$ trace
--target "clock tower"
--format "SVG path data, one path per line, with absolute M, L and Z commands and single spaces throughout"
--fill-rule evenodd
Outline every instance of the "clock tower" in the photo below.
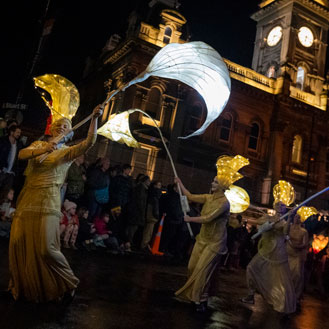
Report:
M 253 70 L 270 78 L 278 78 L 284 76 L 290 78 L 290 96 L 294 97 L 294 94 L 306 93 L 313 97 L 312 105 L 321 108 L 321 95 L 324 83 L 327 46 L 327 40 L 329 24 L 329 5 L 327 0 L 265 0 L 260 3 L 258 11 L 251 16 L 257 23 L 257 27 L 254 51 L 252 65 Z

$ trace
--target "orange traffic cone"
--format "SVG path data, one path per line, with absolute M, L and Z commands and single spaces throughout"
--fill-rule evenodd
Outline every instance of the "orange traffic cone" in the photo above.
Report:
M 159 226 L 158 231 L 155 237 L 152 248 L 151 249 L 151 253 L 154 255 L 161 255 L 161 257 L 164 253 L 159 251 L 159 250 L 161 235 L 163 227 L 164 219 L 166 214 L 163 214 L 163 215 L 160 222 Z

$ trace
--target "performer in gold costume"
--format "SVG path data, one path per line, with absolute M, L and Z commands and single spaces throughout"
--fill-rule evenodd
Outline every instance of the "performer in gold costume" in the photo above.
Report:
M 29 301 L 38 302 L 56 301 L 60 300 L 65 296 L 73 296 L 79 282 L 78 278 L 74 274 L 60 249 L 59 221 L 62 216 L 61 212 L 60 189 L 63 184 L 68 170 L 73 160 L 87 151 L 96 142 L 97 124 L 97 118 L 103 113 L 99 105 L 94 110 L 87 138 L 79 144 L 70 147 L 64 146 L 60 147 L 53 142 L 38 141 L 34 142 L 28 147 L 20 151 L 19 159 L 28 159 L 25 184 L 18 198 L 16 212 L 12 224 L 9 249 L 9 255 L 10 279 L 9 288 L 15 300 L 22 298 Z M 52 139 L 72 128 L 70 120 L 64 118 L 54 122 L 51 128 Z M 49 156 L 41 163 L 40 156 L 50 151 Z
M 196 241 L 188 265 L 188 279 L 184 286 L 175 293 L 178 299 L 194 302 L 196 305 L 196 311 L 201 312 L 205 311 L 208 297 L 208 288 L 209 290 L 212 275 L 220 261 L 222 255 L 227 254 L 227 244 L 226 246 L 227 233 L 226 226 L 229 218 L 230 210 L 230 205 L 224 193 L 225 187 L 219 181 L 216 176 L 211 185 L 211 190 L 212 194 L 199 194 L 201 195 L 192 194 L 186 189 L 179 178 L 175 178 L 175 182 L 180 185 L 183 194 L 186 195 L 189 201 L 203 204 L 201 216 L 195 217 L 185 216 L 184 219 L 187 222 L 193 222 L 202 224 L 200 232 L 196 237 Z
M 294 217 L 294 222 L 290 228 L 289 239 L 287 244 L 288 260 L 291 276 L 295 289 L 297 301 L 297 306 L 299 309 L 302 296 L 304 289 L 304 265 L 306 260 L 308 249 L 309 242 L 309 238 L 307 230 L 303 228 L 301 222 L 300 215 L 296 213 Z
M 258 252 L 247 266 L 247 284 L 249 289 L 249 293 L 247 297 L 240 299 L 245 303 L 254 304 L 254 295 L 256 291 L 261 294 L 268 304 L 272 305 L 273 309 L 280 313 L 289 314 L 295 312 L 296 308 L 296 295 L 290 272 L 286 247 L 287 236 L 289 232 L 291 217 L 286 221 L 278 219 L 285 213 L 286 209 L 285 203 L 278 202 L 273 205 L 277 213 L 273 216 L 265 215 L 258 219 L 252 224 L 263 225 L 269 225 L 269 229 L 264 231 L 258 244 Z M 271 224 L 275 223 L 272 227 Z
M 230 213 L 230 202 L 227 198 L 224 192 L 234 186 L 233 183 L 243 177 L 238 171 L 242 167 L 249 164 L 249 160 L 239 155 L 234 157 L 223 155 L 218 158 L 216 163 L 217 171 L 217 175 L 214 179 L 211 185 L 211 194 L 202 194 L 198 195 L 192 194 L 185 188 L 180 179 L 176 177 L 175 181 L 180 187 L 182 191 L 187 197 L 189 201 L 203 204 L 200 217 L 195 217 L 185 216 L 184 219 L 187 222 L 201 223 L 201 229 L 197 237 L 188 265 L 188 279 L 184 286 L 175 293 L 178 300 L 193 302 L 196 306 L 196 312 L 204 312 L 207 307 L 208 294 L 213 274 L 223 255 L 227 253 L 227 231 L 226 227 Z

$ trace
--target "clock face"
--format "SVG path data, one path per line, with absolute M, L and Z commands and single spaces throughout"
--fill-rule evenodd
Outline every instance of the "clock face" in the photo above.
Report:
M 308 47 L 312 46 L 314 39 L 313 33 L 312 32 L 309 28 L 304 26 L 300 28 L 298 34 L 298 38 L 300 42 L 304 47 Z
M 280 26 L 275 26 L 269 33 L 267 39 L 267 44 L 270 46 L 275 46 L 281 40 L 282 34 L 282 27 Z

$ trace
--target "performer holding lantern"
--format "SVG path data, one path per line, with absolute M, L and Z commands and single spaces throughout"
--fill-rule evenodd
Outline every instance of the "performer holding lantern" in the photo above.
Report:
M 58 301 L 66 296 L 65 300 L 70 300 L 73 296 L 79 282 L 78 278 L 74 275 L 67 261 L 60 250 L 59 222 L 62 216 L 61 212 L 60 189 L 63 184 L 68 170 L 73 160 L 87 151 L 96 142 L 97 124 L 97 118 L 102 114 L 102 110 L 99 106 L 94 109 L 87 138 L 79 144 L 69 147 L 51 142 L 57 137 L 71 129 L 71 121 L 64 117 L 54 122 L 51 126 L 51 138 L 49 142 L 41 141 L 34 142 L 28 147 L 20 151 L 19 158 L 29 160 L 25 173 L 26 177 L 25 184 L 17 200 L 17 208 L 12 224 L 9 251 L 10 282 L 9 289 L 16 300 L 20 298 L 30 301 L 37 302 Z M 46 153 L 50 153 L 44 162 L 40 162 L 40 156 Z
M 262 235 L 258 245 L 258 252 L 247 266 L 247 284 L 249 289 L 249 293 L 247 297 L 240 299 L 245 303 L 254 304 L 254 295 L 256 291 L 261 294 L 268 304 L 272 305 L 273 309 L 278 312 L 286 314 L 295 312 L 296 308 L 296 295 L 290 272 L 286 247 L 286 239 L 289 232 L 291 217 L 286 221 L 278 219 L 286 212 L 286 205 L 290 205 L 294 200 L 294 190 L 290 183 L 284 181 L 280 181 L 273 189 L 275 201 L 274 202 L 274 208 L 277 213 L 273 216 L 266 215 L 256 220 L 254 224 L 261 225 Z M 268 227 L 267 231 L 264 226 Z
M 240 168 L 249 163 L 248 160 L 240 156 L 232 157 L 225 156 L 218 159 L 217 164 L 217 170 L 218 174 L 214 179 L 211 185 L 211 194 L 202 194 L 198 195 L 192 194 L 186 189 L 179 178 L 175 178 L 175 182 L 179 184 L 183 192 L 191 202 L 201 203 L 203 205 L 200 217 L 196 217 L 184 216 L 185 222 L 194 222 L 202 224 L 200 232 L 197 237 L 188 265 L 188 279 L 184 286 L 175 293 L 178 299 L 189 301 L 195 303 L 197 312 L 202 312 L 206 310 L 207 305 L 208 293 L 213 273 L 220 261 L 222 255 L 227 253 L 226 239 L 227 235 L 226 226 L 229 217 L 230 209 L 230 204 L 224 193 L 231 185 L 235 181 L 243 177 L 242 175 L 237 172 Z
M 304 289 L 304 265 L 306 260 L 308 249 L 309 242 L 309 238 L 307 230 L 301 226 L 301 217 L 297 210 L 297 212 L 294 216 L 294 221 L 290 228 L 289 239 L 287 245 L 288 261 L 292 279 L 295 289 L 298 309 L 300 307 L 300 303 L 301 299 Z

